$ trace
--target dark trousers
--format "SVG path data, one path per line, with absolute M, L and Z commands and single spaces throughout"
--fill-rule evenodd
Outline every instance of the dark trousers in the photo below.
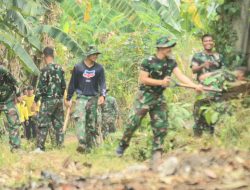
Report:
M 25 125 L 25 132 L 27 140 L 33 139 L 36 138 L 37 131 L 36 128 L 36 116 L 30 116 L 29 119 L 29 121 L 28 125 Z

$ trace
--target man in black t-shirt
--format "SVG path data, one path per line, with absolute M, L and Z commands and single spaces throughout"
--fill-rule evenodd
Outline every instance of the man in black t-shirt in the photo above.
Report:
M 76 127 L 78 140 L 79 144 L 77 150 L 79 152 L 85 152 L 87 151 L 96 144 L 96 137 L 98 133 L 96 128 L 97 116 L 97 105 L 103 104 L 105 100 L 106 92 L 105 74 L 104 69 L 102 65 L 97 63 L 96 61 L 100 52 L 93 46 L 89 46 L 87 52 L 86 59 L 83 61 L 75 65 L 72 74 L 68 89 L 66 105 L 69 107 L 71 106 L 71 99 L 75 91 L 77 95 L 76 109 L 74 115 L 76 123 Z

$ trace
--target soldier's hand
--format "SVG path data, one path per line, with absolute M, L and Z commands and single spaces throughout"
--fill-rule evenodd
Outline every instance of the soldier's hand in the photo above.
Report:
M 72 104 L 72 101 L 67 101 L 66 99 L 65 104 L 65 105 L 67 108 L 71 108 Z
M 210 67 L 215 67 L 213 66 L 219 67 L 219 63 L 217 62 L 210 62 Z
M 104 96 L 100 96 L 98 100 L 98 105 L 103 105 L 105 101 L 105 100 Z
M 206 69 L 208 69 L 212 66 L 212 62 L 208 61 L 207 61 L 203 64 Z
M 200 93 L 204 91 L 203 86 L 204 85 L 196 85 L 196 90 L 195 88 L 196 92 Z
M 165 77 L 162 81 L 162 82 L 161 86 L 164 87 L 168 87 L 170 83 L 171 79 L 170 77 Z

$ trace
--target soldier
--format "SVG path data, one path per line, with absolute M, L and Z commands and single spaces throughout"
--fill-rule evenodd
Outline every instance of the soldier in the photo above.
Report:
M 179 80 L 184 83 L 190 86 L 195 88 L 196 90 L 201 91 L 203 86 L 197 85 L 184 75 L 178 67 L 176 61 L 170 57 L 172 50 L 172 48 L 176 45 L 176 41 L 167 36 L 161 38 L 157 40 L 156 47 L 157 49 L 156 54 L 145 59 L 143 61 L 140 68 L 139 79 L 140 86 L 139 87 L 139 91 L 136 97 L 133 108 L 128 120 L 127 124 L 125 126 L 125 131 L 117 149 L 116 152 L 118 156 L 122 156 L 125 150 L 129 145 L 130 140 L 133 134 L 140 125 L 142 120 L 148 112 L 150 116 L 151 120 L 151 125 L 153 132 L 153 148 L 152 165 L 152 169 L 155 170 L 160 161 L 163 147 L 163 142 L 167 132 L 168 123 L 167 119 L 166 108 L 166 104 L 165 99 L 163 93 L 165 88 L 169 86 L 171 80 L 170 77 L 173 72 Z
M 210 34 L 206 34 L 202 36 L 202 42 L 204 49 L 203 51 L 195 54 L 194 55 L 192 59 L 191 68 L 193 72 L 193 73 L 197 74 L 197 80 L 201 83 L 207 78 L 211 76 L 216 71 L 224 66 L 223 58 L 221 54 L 218 53 L 213 51 L 214 46 L 214 42 L 213 38 Z M 201 136 L 203 130 L 209 130 L 211 135 L 214 133 L 214 127 L 213 125 L 208 123 L 205 118 L 202 111 L 200 109 L 205 106 L 209 106 L 212 100 L 212 99 L 208 101 L 205 99 L 203 100 L 199 100 L 195 102 L 194 107 L 194 116 L 195 124 L 193 127 L 194 135 L 197 136 Z M 212 86 L 215 87 L 217 86 Z
M 15 105 L 15 96 L 18 97 L 20 96 L 19 88 L 18 87 L 17 82 L 10 72 L 5 68 L 1 62 L 0 63 L 0 113 L 3 112 L 6 116 L 8 122 L 9 140 L 11 151 L 13 152 L 17 151 L 20 147 L 19 128 L 20 130 L 21 124 L 19 120 L 19 117 L 17 109 Z
M 76 108 L 75 112 L 73 116 L 75 118 L 76 124 L 77 135 L 79 144 L 77 150 L 78 152 L 82 153 L 87 151 L 96 144 L 97 136 L 98 132 L 96 124 L 97 124 L 97 105 L 101 105 L 105 102 L 106 91 L 105 74 L 104 69 L 102 65 L 97 63 L 96 61 L 100 52 L 93 46 L 89 46 L 87 50 L 86 57 L 83 61 L 75 65 L 72 74 L 68 89 L 66 105 L 71 108 L 71 99 L 75 91 L 77 93 Z
M 215 71 L 222 68 L 224 65 L 223 59 L 222 55 L 218 53 L 213 51 L 214 47 L 214 41 L 212 35 L 208 34 L 204 34 L 201 39 L 204 50 L 201 52 L 195 53 L 192 59 L 191 66 L 193 73 L 197 74 L 197 80 L 199 81 L 203 80 L 209 76 Z
M 54 51 L 51 47 L 46 47 L 43 51 L 44 58 L 47 65 L 41 71 L 34 101 L 33 110 L 37 107 L 37 103 L 41 98 L 41 107 L 40 111 L 38 115 L 38 123 L 37 144 L 37 148 L 34 152 L 43 152 L 45 149 L 45 143 L 49 127 L 54 127 L 56 138 L 56 143 L 58 147 L 62 147 L 64 139 L 63 128 L 64 115 L 63 104 L 63 98 L 66 87 L 66 84 L 63 69 L 58 65 L 54 63 Z
M 101 126 L 104 139 L 106 138 L 109 133 L 112 133 L 116 131 L 116 124 L 118 117 L 118 106 L 115 98 L 109 95 L 107 95 L 105 99 L 105 103 L 101 107 Z M 108 90 L 107 91 L 108 93 Z

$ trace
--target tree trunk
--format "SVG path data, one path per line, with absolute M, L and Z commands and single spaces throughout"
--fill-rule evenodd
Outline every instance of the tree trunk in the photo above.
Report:
M 250 28 L 250 0 L 242 0 L 238 2 L 241 4 L 241 13 L 240 17 L 234 19 L 233 21 L 233 25 L 234 29 L 237 33 L 238 39 L 235 45 L 236 49 L 236 51 L 238 51 L 244 55 L 246 56 L 247 64 L 249 72 L 250 70 Z

